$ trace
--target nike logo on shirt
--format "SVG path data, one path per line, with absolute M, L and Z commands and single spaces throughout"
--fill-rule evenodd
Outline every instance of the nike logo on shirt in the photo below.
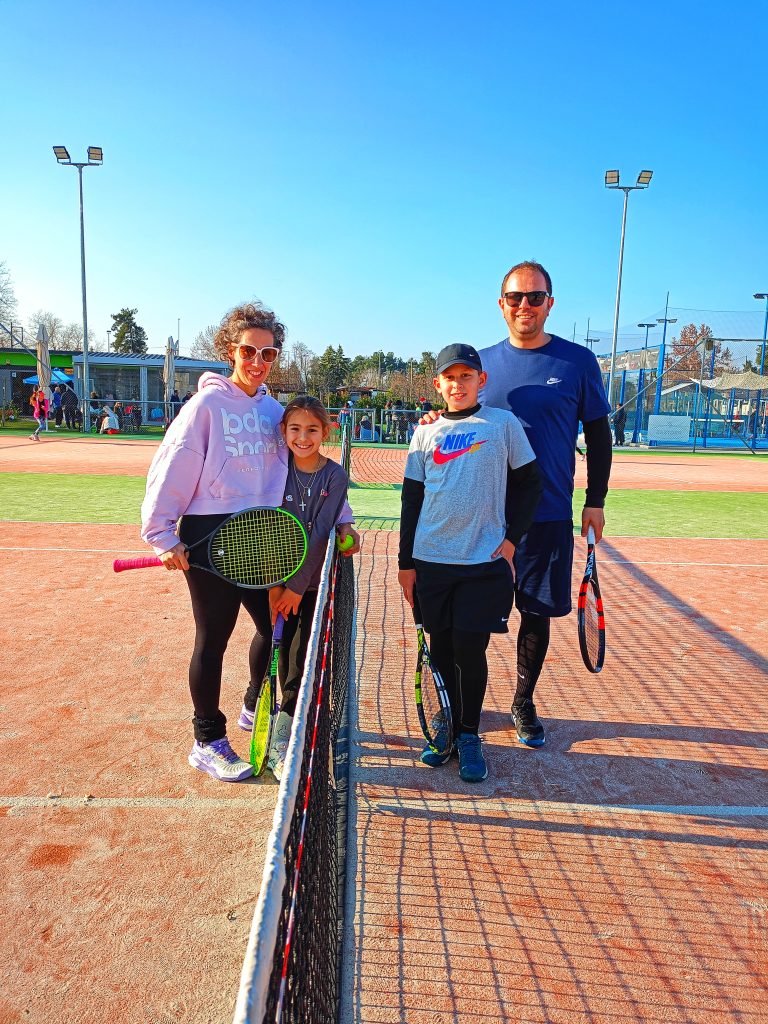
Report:
M 433 459 L 436 464 L 441 465 L 464 454 L 477 450 L 480 446 L 487 442 L 483 440 L 457 450 L 446 452 L 442 451 L 438 444 L 433 453 Z
M 558 378 L 554 377 L 550 377 L 546 382 L 547 385 L 557 384 L 562 382 L 562 380 Z

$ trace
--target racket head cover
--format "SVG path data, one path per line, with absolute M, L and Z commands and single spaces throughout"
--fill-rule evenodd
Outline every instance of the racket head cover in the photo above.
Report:
M 215 531 L 209 542 L 209 556 L 211 565 L 221 576 L 245 588 L 264 589 L 283 583 L 296 573 L 304 562 L 307 552 L 307 534 L 299 519 L 284 509 L 262 507 L 245 510 L 229 518 Z

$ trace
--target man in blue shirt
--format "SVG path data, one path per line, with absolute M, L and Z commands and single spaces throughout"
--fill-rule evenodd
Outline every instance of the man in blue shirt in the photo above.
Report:
M 549 646 L 550 619 L 570 613 L 573 548 L 572 500 L 579 421 L 583 422 L 587 460 L 587 490 L 581 518 L 581 536 L 592 526 L 599 542 L 605 524 L 604 507 L 611 467 L 612 439 L 608 416 L 610 408 L 605 395 L 599 366 L 592 352 L 545 331 L 546 320 L 554 304 L 551 278 L 542 265 L 526 260 L 510 269 L 503 279 L 499 304 L 508 328 L 508 338 L 479 353 L 489 381 L 480 397 L 484 405 L 511 410 L 521 421 L 536 458 L 545 488 L 531 527 L 518 546 L 514 555 L 516 602 L 521 618 L 517 644 L 517 686 L 511 711 L 519 741 L 529 746 L 542 746 L 545 740 L 544 729 L 536 714 L 533 695 Z

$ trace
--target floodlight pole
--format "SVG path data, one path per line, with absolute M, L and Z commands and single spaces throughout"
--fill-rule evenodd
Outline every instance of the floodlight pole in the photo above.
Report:
M 605 186 L 610 189 L 624 191 L 624 196 L 618 271 L 613 332 L 607 396 L 608 403 L 613 410 L 613 380 L 615 368 L 622 278 L 628 197 L 630 192 L 634 190 L 642 190 L 648 187 L 652 173 L 648 171 L 640 172 L 637 183 L 633 186 L 620 186 L 618 172 L 608 171 L 606 175 Z
M 657 323 L 664 323 L 663 332 L 657 368 L 657 375 L 654 405 L 654 415 L 659 415 L 662 393 L 665 356 L 665 347 L 667 328 L 667 324 L 672 324 L 677 322 L 677 318 L 668 318 L 669 304 L 669 292 L 667 292 L 665 307 L 665 314 L 663 318 L 657 318 Z
M 766 303 L 760 362 L 760 375 L 763 376 L 765 372 L 766 341 L 768 340 L 768 293 L 755 293 L 754 298 L 759 300 L 763 299 Z M 760 411 L 760 407 L 762 399 L 762 392 L 758 391 L 756 397 L 756 404 L 754 420 L 753 441 L 753 451 L 757 450 L 757 440 L 759 425 Z
M 84 167 L 99 166 L 102 161 L 101 150 L 95 147 L 89 147 L 89 159 L 85 162 L 76 162 L 71 160 L 67 151 L 62 147 L 53 147 L 57 160 L 60 165 L 77 167 L 79 180 L 80 230 L 82 307 L 83 323 L 83 394 L 84 410 L 82 432 L 90 432 L 90 416 L 87 412 L 90 397 L 89 376 L 89 357 L 87 309 L 85 258 L 84 225 L 83 186 L 82 172 Z M 91 159 L 91 151 L 97 152 L 98 159 Z M 55 151 L 60 148 L 59 154 Z

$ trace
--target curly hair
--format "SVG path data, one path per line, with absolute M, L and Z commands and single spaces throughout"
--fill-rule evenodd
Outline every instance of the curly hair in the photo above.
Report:
M 501 295 L 503 296 L 507 279 L 514 273 L 519 270 L 526 269 L 540 273 L 544 278 L 547 286 L 547 290 L 550 296 L 552 295 L 552 282 L 549 272 L 539 263 L 532 260 L 526 260 L 515 265 L 508 270 L 502 279 L 501 288 Z
M 216 354 L 224 361 L 232 363 L 229 353 L 229 346 L 239 344 L 243 331 L 254 328 L 267 330 L 272 334 L 275 347 L 282 348 L 285 337 L 285 326 L 279 321 L 274 313 L 259 302 L 241 304 L 228 312 L 222 320 L 214 338 L 214 347 Z

